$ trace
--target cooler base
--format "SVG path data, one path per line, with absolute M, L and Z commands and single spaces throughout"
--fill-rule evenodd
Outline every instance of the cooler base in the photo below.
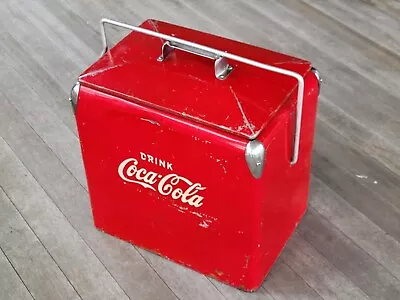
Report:
M 135 241 L 119 237 L 119 233 L 113 233 L 103 227 L 99 226 L 95 223 L 96 229 L 104 233 L 131 244 L 144 250 L 152 253 L 164 259 L 166 259 L 192 270 L 202 275 L 215 279 L 222 283 L 233 287 L 248 293 L 256 292 L 261 286 L 269 274 L 272 267 L 284 249 L 287 243 L 291 237 L 307 211 L 308 205 L 301 215 L 297 222 L 293 223 L 293 227 L 286 240 L 282 245 L 279 252 L 271 263 L 263 267 L 266 269 L 263 273 L 264 275 L 257 278 L 250 279 L 252 273 L 244 274 L 238 274 L 236 279 L 227 280 L 223 269 L 221 270 L 213 272 L 206 272 L 203 267 L 192 262 L 185 262 L 169 255 L 168 250 L 154 249 L 149 248 Z M 243 276 L 249 276 L 249 283 L 246 283 L 246 278 Z

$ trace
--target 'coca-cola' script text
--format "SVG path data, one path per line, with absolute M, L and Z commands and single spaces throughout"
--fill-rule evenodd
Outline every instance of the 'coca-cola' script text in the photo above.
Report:
M 152 171 L 149 171 L 142 167 L 139 167 L 139 163 L 137 159 L 133 158 L 127 158 L 118 166 L 118 174 L 125 182 L 134 183 L 157 192 L 165 196 L 170 196 L 172 199 L 181 201 L 197 208 L 203 205 L 203 197 L 197 194 L 198 192 L 207 189 L 199 183 L 194 183 L 184 177 L 174 174 L 162 175 Z M 186 187 L 186 189 L 182 187 L 183 183 Z

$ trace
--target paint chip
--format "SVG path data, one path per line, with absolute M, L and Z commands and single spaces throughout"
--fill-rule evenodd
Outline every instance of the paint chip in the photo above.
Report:
M 357 177 L 361 179 L 366 179 L 369 177 L 365 175 L 360 175 L 356 174 L 356 178 Z
M 209 227 L 209 223 L 208 225 L 206 221 L 201 221 L 203 222 L 199 223 L 199 226 L 204 228 L 208 228 Z

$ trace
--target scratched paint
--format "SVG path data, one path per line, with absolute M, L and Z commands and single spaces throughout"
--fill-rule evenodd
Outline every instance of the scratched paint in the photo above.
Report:
M 244 127 L 240 126 L 236 129 L 239 131 L 243 131 L 243 129 L 248 128 L 251 132 L 253 136 L 255 134 L 254 130 L 255 126 L 249 122 L 249 121 L 238 98 L 232 87 L 230 85 L 230 89 L 237 103 L 239 109 L 242 115 L 244 123 Z
M 113 65 L 102 68 L 81 76 L 80 78 L 83 79 L 81 78 L 91 77 L 102 74 L 103 73 L 110 70 L 123 66 L 125 64 L 116 64 L 118 65 Z
M 154 120 L 144 118 L 140 118 L 140 120 L 145 121 L 157 126 L 160 126 L 160 123 Z

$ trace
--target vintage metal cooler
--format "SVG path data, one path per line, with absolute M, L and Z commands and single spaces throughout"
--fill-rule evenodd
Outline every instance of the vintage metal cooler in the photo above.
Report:
M 100 230 L 231 285 L 252 292 L 258 288 L 290 237 L 306 210 L 309 186 L 311 156 L 320 79 L 317 71 L 306 61 L 235 41 L 155 20 L 148 20 L 138 27 L 102 19 L 105 50 L 102 56 L 81 75 L 71 94 L 71 100 L 74 107 L 95 225 Z M 104 29 L 105 22 L 131 30 L 125 38 L 108 50 Z

